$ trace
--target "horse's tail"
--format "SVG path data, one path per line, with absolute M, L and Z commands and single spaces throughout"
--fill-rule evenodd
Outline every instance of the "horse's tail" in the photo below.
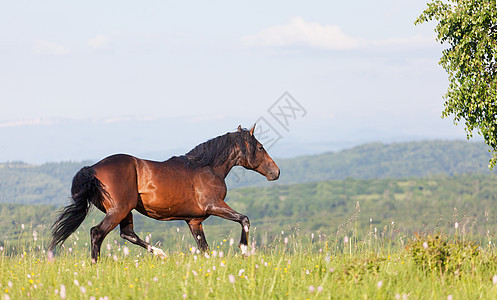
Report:
M 48 250 L 53 251 L 57 245 L 61 244 L 81 225 L 88 213 L 91 207 L 91 203 L 100 204 L 103 197 L 107 193 L 104 189 L 102 184 L 99 179 L 95 177 L 95 171 L 90 167 L 84 167 L 73 177 L 71 192 L 72 203 L 61 209 L 58 214 L 57 219 L 52 226 L 52 239 Z

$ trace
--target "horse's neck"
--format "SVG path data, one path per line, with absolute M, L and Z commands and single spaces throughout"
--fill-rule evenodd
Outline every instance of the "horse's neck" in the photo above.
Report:
M 220 177 L 225 178 L 233 167 L 237 165 L 235 160 L 228 159 L 221 165 L 212 168 L 214 169 L 214 170 Z

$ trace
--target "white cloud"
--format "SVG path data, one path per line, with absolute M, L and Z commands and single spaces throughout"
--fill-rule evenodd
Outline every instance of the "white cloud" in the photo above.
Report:
M 34 43 L 33 49 L 33 53 L 36 55 L 41 56 L 64 56 L 68 54 L 69 54 L 69 50 L 64 46 L 51 42 L 47 41 L 39 40 Z
M 314 22 L 308 22 L 300 17 L 294 17 L 290 19 L 290 23 L 269 27 L 256 34 L 244 36 L 241 40 L 242 44 L 249 46 L 292 46 L 297 45 L 330 50 L 346 50 L 359 48 L 365 44 L 365 39 L 349 37 L 341 31 L 340 27 L 336 25 L 324 25 Z
M 94 37 L 89 39 L 88 39 L 87 43 L 89 47 L 94 48 L 92 49 L 107 50 L 111 48 L 111 46 L 110 39 L 106 36 L 102 35 L 98 35 Z
M 351 37 L 342 32 L 341 28 L 336 25 L 324 25 L 314 22 L 308 22 L 300 17 L 293 17 L 288 24 L 277 25 L 266 28 L 256 34 L 245 36 L 241 38 L 241 43 L 246 46 L 253 47 L 273 47 L 304 46 L 328 50 L 344 50 L 361 49 L 382 48 L 399 49 L 397 48 L 427 47 L 431 47 L 437 44 L 434 36 L 425 36 L 417 35 L 409 37 L 398 37 L 379 40 L 369 40 L 359 37 Z

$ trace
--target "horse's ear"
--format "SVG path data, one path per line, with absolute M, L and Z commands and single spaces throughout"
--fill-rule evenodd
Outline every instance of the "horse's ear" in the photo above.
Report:
M 242 132 L 242 128 L 241 125 L 239 125 L 237 131 L 238 132 Z
M 254 126 L 249 130 L 250 135 L 253 136 L 254 134 L 254 132 L 256 124 L 252 125 Z

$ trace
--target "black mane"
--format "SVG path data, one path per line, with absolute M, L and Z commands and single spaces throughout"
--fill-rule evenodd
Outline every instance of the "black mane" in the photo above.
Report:
M 255 152 L 256 145 L 255 138 L 251 138 L 248 130 L 244 129 L 240 132 L 235 132 L 216 137 L 198 145 L 184 156 L 187 161 L 189 166 L 198 168 L 200 167 L 211 166 L 215 167 L 221 165 L 226 162 L 233 151 L 234 146 L 238 144 L 244 156 L 248 151 L 245 140 Z

